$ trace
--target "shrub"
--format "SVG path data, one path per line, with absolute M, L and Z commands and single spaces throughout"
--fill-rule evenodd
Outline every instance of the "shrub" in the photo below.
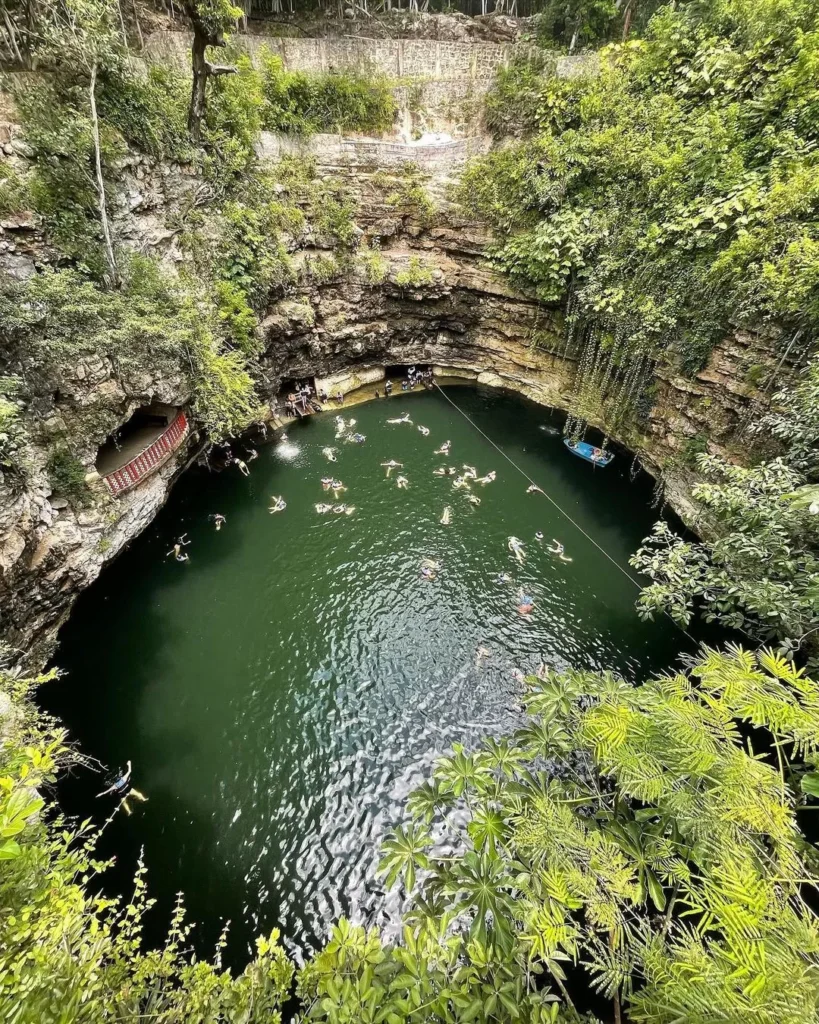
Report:
M 394 281 L 400 288 L 417 288 L 431 284 L 433 280 L 433 269 L 425 265 L 419 257 L 412 255 L 409 259 L 407 267 L 395 274 Z
M 65 443 L 60 443 L 50 450 L 47 463 L 47 470 L 48 476 L 54 490 L 58 495 L 78 504 L 86 504 L 91 497 L 85 480 L 86 470 L 82 462 L 74 456 Z

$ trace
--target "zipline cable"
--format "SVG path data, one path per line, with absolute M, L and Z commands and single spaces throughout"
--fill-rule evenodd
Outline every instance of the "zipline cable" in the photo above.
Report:
M 434 386 L 440 393 L 470 424 L 481 435 L 540 493 L 609 561 L 639 590 L 643 590 L 641 585 L 591 536 L 541 487 L 454 402 L 433 379 Z M 664 613 L 675 626 L 696 645 L 699 642 L 664 609 Z

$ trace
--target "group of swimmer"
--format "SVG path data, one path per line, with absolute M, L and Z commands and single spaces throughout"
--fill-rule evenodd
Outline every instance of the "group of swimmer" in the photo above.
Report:
M 354 513 L 355 509 L 355 505 L 348 505 L 344 503 L 330 503 L 324 502 L 315 504 L 316 511 L 320 514 L 325 514 L 329 512 L 336 514 L 343 514 L 350 515 Z M 338 500 L 340 494 L 347 490 L 343 482 L 332 477 L 323 477 L 321 481 L 322 488 L 326 491 L 332 491 L 335 499 Z

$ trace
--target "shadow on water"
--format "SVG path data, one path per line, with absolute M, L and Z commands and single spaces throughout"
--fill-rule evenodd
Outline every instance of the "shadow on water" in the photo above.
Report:
M 632 482 L 626 458 L 599 470 L 566 453 L 556 421 L 530 402 L 480 389 L 458 388 L 451 391 L 456 402 L 613 557 L 618 570 L 517 474 L 438 393 L 410 394 L 338 411 L 368 437 L 361 446 L 336 438 L 335 412 L 292 425 L 287 445 L 264 446 L 247 479 L 233 469 L 217 475 L 194 467 L 179 483 L 156 520 L 80 599 L 63 633 L 57 661 L 67 675 L 42 690 L 42 704 L 63 719 L 86 753 L 111 766 L 134 763 L 134 784 L 150 798 L 129 817 L 119 814 L 103 838 L 102 853 L 118 855 L 105 887 L 127 894 L 143 846 L 155 908 L 149 940 L 161 940 L 177 890 L 183 890 L 202 954 L 211 951 L 226 918 L 232 921 L 229 958 L 241 965 L 254 935 L 279 925 L 297 955 L 320 945 L 330 921 L 344 913 L 392 928 L 401 906 L 375 875 L 380 841 L 402 815 L 407 794 L 428 775 L 435 758 L 459 741 L 474 746 L 483 736 L 513 730 L 522 720 L 512 668 L 533 669 L 541 662 L 592 669 L 611 667 L 633 682 L 672 666 L 691 643 L 666 623 L 641 623 L 634 610 L 635 586 L 621 571 L 656 517 L 650 506 L 652 481 L 643 473 Z M 67 813 L 102 820 L 112 805 L 93 797 L 103 787 L 99 776 L 86 771 L 62 783 L 60 796 Z M 432 469 L 445 463 L 497 470 L 497 482 L 473 488 L 479 507 Z M 329 500 L 319 481 L 328 474 L 342 478 L 355 515 L 318 515 L 314 505 Z M 562 564 L 535 541 L 535 531 L 561 539 L 574 561 Z M 402 492 L 380 464 L 392 458 L 402 463 L 410 487 Z M 177 536 L 188 532 L 190 563 L 165 557 Z M 425 556 L 441 561 L 436 582 L 421 580 L 418 567 Z M 527 558 L 518 565 L 506 546 L 510 533 L 523 539 Z M 536 600 L 531 619 L 516 613 L 521 588 Z M 288 504 L 285 513 L 268 515 L 269 498 L 281 492 Z M 414 425 L 388 425 L 385 420 L 410 411 Z M 431 453 L 448 437 L 453 443 L 449 460 Z M 208 518 L 216 512 L 228 518 L 220 532 Z M 329 465 L 321 451 L 336 447 L 339 461 Z M 476 664 L 476 649 L 485 644 L 491 655 Z M 446 506 L 452 508 L 452 526 L 439 522 Z

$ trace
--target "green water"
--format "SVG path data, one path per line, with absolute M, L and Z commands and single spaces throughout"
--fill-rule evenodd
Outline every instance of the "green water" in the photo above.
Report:
M 335 441 L 335 413 L 293 425 L 287 444 L 263 447 L 247 479 L 234 469 L 218 475 L 194 468 L 181 480 L 154 525 L 83 596 L 62 635 L 58 661 L 68 675 L 45 691 L 45 704 L 62 716 L 86 753 L 113 767 L 133 759 L 135 785 L 150 798 L 130 818 L 120 813 L 103 841 L 119 858 L 110 886 L 125 885 L 144 845 L 152 891 L 165 909 L 182 889 L 192 918 L 202 923 L 201 942 L 211 942 L 228 917 L 239 949 L 256 933 L 277 923 L 297 951 L 316 945 L 330 920 L 345 912 L 387 925 L 399 909 L 375 876 L 379 840 L 401 816 L 406 794 L 427 775 L 434 758 L 458 740 L 470 745 L 486 734 L 513 728 L 521 721 L 514 668 L 533 670 L 542 660 L 556 666 L 613 667 L 633 681 L 673 664 L 686 639 L 667 622 L 641 623 L 634 612 L 635 587 L 510 466 L 439 394 L 420 392 L 343 410 L 367 439 L 360 445 Z M 450 388 L 448 393 L 623 566 L 656 517 L 648 478 L 631 479 L 627 454 L 602 471 L 569 454 L 561 443 L 558 420 L 515 397 L 469 388 Z M 93 798 L 101 779 L 86 774 L 68 782 L 61 797 L 70 812 L 103 816 L 113 805 Z M 471 487 L 482 503 L 475 507 L 433 468 L 466 464 L 498 474 L 495 482 Z M 327 474 L 343 479 L 354 515 L 317 514 L 314 504 L 328 500 L 319 480 Z M 537 530 L 563 541 L 571 563 L 555 560 L 533 539 Z M 188 564 L 165 558 L 175 536 L 189 533 Z M 379 464 L 392 458 L 402 463 L 410 487 L 402 491 Z M 519 587 L 535 599 L 534 613 L 525 619 L 516 610 Z M 423 580 L 418 570 L 424 557 L 442 563 L 436 581 Z M 506 547 L 510 534 L 523 540 L 527 557 L 520 566 Z M 406 411 L 431 433 L 385 422 Z M 285 512 L 268 514 L 271 494 L 286 498 Z M 449 458 L 432 454 L 445 438 L 453 443 Z M 228 518 L 220 533 L 207 518 L 218 511 Z M 332 466 L 321 452 L 329 444 L 339 449 Z M 451 526 L 439 523 L 446 505 L 452 506 Z M 492 653 L 476 665 L 479 645 Z

